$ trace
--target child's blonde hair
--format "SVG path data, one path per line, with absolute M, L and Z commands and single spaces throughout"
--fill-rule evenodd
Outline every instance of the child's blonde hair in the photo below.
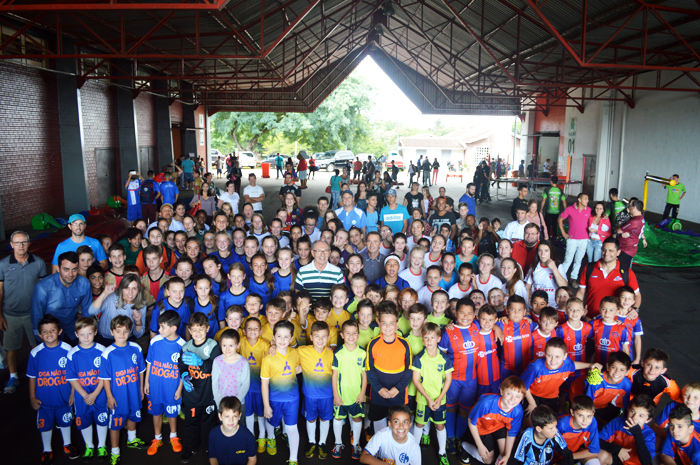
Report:
M 424 258 L 425 254 L 425 250 L 422 246 L 418 245 L 415 245 L 411 250 L 408 257 L 412 257 L 414 253 L 420 253 Z M 421 268 L 424 268 L 425 266 L 424 262 L 421 262 Z M 410 263 L 410 258 L 409 261 Z

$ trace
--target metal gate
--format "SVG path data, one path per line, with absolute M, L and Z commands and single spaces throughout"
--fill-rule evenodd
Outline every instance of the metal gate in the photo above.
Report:
M 140 164 L 139 169 L 140 173 L 143 178 L 146 178 L 148 170 L 152 170 L 156 173 L 160 172 L 157 165 L 156 148 L 151 146 L 140 146 L 139 149 L 139 160 Z
M 597 155 L 593 154 L 589 155 L 583 155 L 583 168 L 582 191 L 583 193 L 588 195 L 589 199 L 593 199 L 594 197 L 596 177 L 597 163 Z
M 98 205 L 104 205 L 110 197 L 120 192 L 119 183 L 117 176 L 117 171 L 116 148 L 96 148 L 97 185 L 98 193 Z

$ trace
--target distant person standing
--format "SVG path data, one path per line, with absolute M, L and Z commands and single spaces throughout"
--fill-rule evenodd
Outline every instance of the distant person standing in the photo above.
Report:
M 379 162 L 381 165 L 381 169 L 382 171 L 386 171 L 387 167 L 387 161 L 386 157 L 384 153 L 382 153 L 381 158 L 380 156 Z
M 275 158 L 276 173 L 277 179 L 279 179 L 281 171 L 282 173 L 284 172 L 283 168 L 283 164 L 284 160 L 278 151 Z
M 425 185 L 432 186 L 432 182 L 431 184 L 430 179 L 431 164 L 427 158 L 426 158 L 421 167 L 421 168 L 423 172 L 423 185 Z
M 578 280 L 579 272 L 584 255 L 586 254 L 589 242 L 588 225 L 588 221 L 592 213 L 588 205 L 589 200 L 588 195 L 582 193 L 578 195 L 576 204 L 567 207 L 561 214 L 558 219 L 558 226 L 566 242 L 566 248 L 565 259 L 562 265 L 565 274 L 569 269 L 573 262 L 573 268 L 571 274 L 571 286 L 578 289 Z M 564 229 L 563 221 L 568 218 L 569 222 L 568 232 Z
M 217 178 L 220 179 L 222 178 L 222 171 L 223 163 L 220 156 L 219 155 L 215 163 L 216 168 L 217 172 Z
M 525 167 L 524 160 L 521 160 L 518 170 L 518 177 L 525 177 Z
M 299 180 L 301 184 L 300 189 L 307 189 L 308 164 L 304 156 L 306 153 L 303 151 L 297 155 L 298 163 L 297 171 Z
M 181 166 L 183 171 L 181 186 L 183 188 L 191 188 L 194 180 L 193 174 L 193 170 L 196 163 L 190 158 L 188 157 L 182 160 Z
M 243 191 L 243 195 L 245 203 L 251 203 L 254 211 L 259 213 L 263 213 L 263 205 L 262 203 L 265 199 L 265 195 L 264 191 L 262 187 L 256 184 L 257 180 L 256 175 L 252 172 L 249 176 L 249 186 L 245 187 Z
M 433 184 L 437 183 L 437 179 L 440 165 L 436 157 L 432 165 L 432 184 Z
M 628 211 L 630 215 L 630 220 L 623 225 L 617 227 L 618 240 L 620 244 L 620 252 L 618 259 L 622 267 L 627 268 L 631 268 L 633 257 L 637 254 L 640 235 L 643 239 L 644 220 L 643 217 L 643 205 L 640 200 L 634 199 L 629 202 Z M 646 246 L 646 240 L 643 245 Z
M 309 174 L 311 175 L 311 179 L 315 179 L 315 173 L 318 169 L 316 165 L 316 161 L 313 156 L 314 155 L 311 155 L 308 163 L 309 167 Z
M 356 159 L 353 165 L 353 181 L 357 180 L 359 181 L 361 174 L 362 167 L 362 163 L 359 158 L 360 157 L 356 157 Z
M 559 181 L 558 176 L 554 175 L 550 177 L 550 186 L 544 190 L 541 205 L 541 210 L 545 216 L 545 222 L 548 232 L 549 237 L 556 238 L 557 219 L 562 210 L 567 208 L 566 201 L 566 197 L 562 190 L 556 185 Z
M 671 215 L 673 219 L 676 219 L 678 215 L 678 210 L 680 205 L 680 201 L 686 194 L 685 184 L 679 183 L 679 174 L 673 174 L 668 185 L 664 184 L 664 189 L 668 190 L 665 209 L 664 208 L 663 219 L 667 219 Z
M 411 159 L 408 170 L 409 178 L 409 185 L 413 186 L 413 179 L 416 172 L 416 168 Z

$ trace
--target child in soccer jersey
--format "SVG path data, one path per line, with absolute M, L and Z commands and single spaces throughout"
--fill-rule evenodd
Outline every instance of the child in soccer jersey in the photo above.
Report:
M 113 284 L 118 287 L 123 276 L 126 257 L 124 246 L 116 242 L 109 247 L 109 254 L 108 256 L 111 267 L 105 274 L 105 284 Z
M 619 309 L 619 304 L 617 298 L 610 296 L 605 296 L 601 301 L 599 310 L 600 312 L 599 318 L 594 319 L 591 323 L 593 334 L 594 354 L 593 361 L 599 363 L 604 366 L 607 364 L 607 358 L 611 353 L 621 350 L 629 354 L 629 348 L 628 331 L 623 324 L 618 321 L 617 316 Z
M 627 408 L 630 399 L 631 381 L 626 376 L 631 366 L 631 359 L 626 353 L 619 351 L 610 354 L 606 370 L 601 374 L 594 372 L 589 373 L 588 378 L 580 377 L 572 384 L 571 391 L 572 397 L 584 394 L 594 400 L 596 419 L 601 428 L 620 414 L 621 409 Z
M 231 329 L 239 333 L 240 337 L 243 333 L 242 326 L 246 319 L 244 309 L 237 305 L 233 305 L 226 309 L 225 326 L 217 331 L 214 337 L 215 342 L 220 342 L 221 335 L 228 329 Z
M 210 465 L 229 465 L 254 464 L 256 460 L 256 450 L 254 437 L 247 428 L 241 426 L 240 421 L 243 414 L 243 408 L 239 399 L 234 396 L 225 396 L 218 405 L 218 414 L 221 425 L 211 429 L 208 440 L 208 456 Z
M 409 308 L 408 313 L 410 328 L 408 332 L 402 335 L 410 345 L 412 358 L 416 356 L 423 350 L 423 336 L 422 332 L 428 315 L 428 309 L 420 303 L 416 303 Z M 412 378 L 408 387 L 408 392 L 409 400 L 408 405 L 412 412 L 416 412 L 416 395 L 417 391 Z
M 330 299 L 326 298 L 319 298 L 316 302 L 315 307 L 313 311 L 314 315 L 308 315 L 304 319 L 300 311 L 300 320 L 301 328 L 307 331 L 307 343 L 311 343 L 310 332 L 309 331 L 314 322 L 327 322 L 333 305 Z M 338 343 L 338 332 L 335 327 L 329 325 L 329 336 L 327 340 L 328 347 L 332 349 L 336 347 Z
M 185 287 L 184 297 L 189 299 L 196 300 L 197 296 L 195 289 L 195 283 L 192 278 L 193 278 L 194 265 L 191 259 L 184 255 L 183 257 L 179 258 L 173 267 L 174 273 L 171 274 L 172 277 L 178 277 L 183 280 Z M 157 302 L 165 299 L 165 290 L 163 286 L 160 290 L 156 300 Z
M 363 407 L 367 385 L 367 377 L 365 369 L 366 357 L 366 351 L 358 346 L 359 332 L 359 326 L 356 320 L 348 320 L 341 326 L 341 333 L 344 343 L 334 352 L 332 367 L 332 380 L 334 413 L 333 428 L 335 439 L 335 443 L 332 453 L 333 458 L 341 458 L 344 446 L 342 440 L 342 430 L 344 421 L 347 417 L 351 418 L 350 425 L 352 441 L 352 458 L 356 460 L 360 458 L 363 449 L 359 446 L 362 427 Z
M 431 305 L 433 293 L 441 289 L 439 285 L 442 271 L 439 265 L 431 265 L 426 272 L 426 285 L 418 290 L 417 301 L 425 306 L 429 312 L 432 312 L 432 305 Z
M 566 305 L 566 314 L 567 320 L 555 329 L 556 336 L 564 340 L 567 348 L 567 353 L 570 359 L 575 362 L 586 361 L 586 350 L 587 342 L 592 335 L 592 329 L 589 323 L 582 321 L 585 312 L 583 302 L 579 299 L 574 297 L 569 300 Z M 567 392 L 572 382 L 577 378 L 585 375 L 585 371 L 581 370 L 577 370 L 562 386 L 562 390 Z
M 185 282 L 179 277 L 172 277 L 167 281 L 163 287 L 164 291 L 164 299 L 157 302 L 151 319 L 150 330 L 151 338 L 156 337 L 159 327 L 158 316 L 168 310 L 176 311 L 180 317 L 181 323 L 176 335 L 186 340 L 191 336 L 187 334 L 186 328 L 194 307 L 193 300 L 185 297 Z
M 274 429 L 279 428 L 284 420 L 285 431 L 288 437 L 290 453 L 289 461 L 290 465 L 298 465 L 299 434 L 297 426 L 298 416 L 299 392 L 296 374 L 301 372 L 299 355 L 297 350 L 289 347 L 293 337 L 294 326 L 290 321 L 283 320 L 274 324 L 275 352 L 264 357 L 260 373 L 261 387 L 267 431 L 267 451 L 269 455 L 275 455 L 277 451 Z
M 209 323 L 208 316 L 198 311 L 190 317 L 187 327 L 192 338 L 182 346 L 178 363 L 179 375 L 183 385 L 182 406 L 185 413 L 183 440 L 183 451 L 181 457 L 181 462 L 186 463 L 197 453 L 202 442 L 206 445 L 211 429 L 216 425 L 216 405 L 214 401 L 212 385 L 212 370 L 214 359 L 221 354 L 220 346 L 213 339 L 207 338 Z
M 659 458 L 662 465 L 674 465 L 678 464 L 689 465 L 694 465 L 700 463 L 700 434 L 696 431 L 691 410 L 687 407 L 683 405 L 679 405 L 672 410 L 669 414 L 669 433 L 664 440 Z
M 652 429 L 648 424 L 652 419 L 651 415 L 655 407 L 653 400 L 647 395 L 642 394 L 635 397 L 630 403 L 625 416 L 615 418 L 603 428 L 599 435 L 601 448 L 611 455 L 610 459 L 600 464 L 604 465 L 650 465 L 653 458 L 656 454 L 655 435 Z
M 545 347 L 550 338 L 556 337 L 555 330 L 558 324 L 558 311 L 552 307 L 545 307 L 540 310 L 539 322 L 536 330 L 532 332 L 532 350 L 531 359 L 533 360 L 541 358 L 545 356 Z
M 349 288 L 343 284 L 336 284 L 331 289 L 330 297 L 332 305 L 332 307 L 326 322 L 331 327 L 333 327 L 339 334 L 343 323 L 351 318 L 350 313 L 344 309 L 349 300 Z
M 507 322 L 498 321 L 495 326 L 502 330 L 504 338 L 502 344 L 502 355 L 500 359 L 500 368 L 502 379 L 512 375 L 519 376 L 522 374 L 530 363 L 532 354 L 532 334 L 536 325 L 524 318 L 526 311 L 526 302 L 521 296 L 513 295 L 508 300 L 506 311 L 508 318 Z
M 261 314 L 262 308 L 262 297 L 257 294 L 253 293 L 247 296 L 245 300 L 244 310 L 247 312 L 247 316 L 245 316 L 245 321 L 249 318 L 257 318 L 262 326 L 268 323 L 266 316 Z
M 287 292 L 281 292 L 278 296 L 282 297 L 288 305 L 287 306 L 287 310 L 286 319 L 293 323 L 295 330 L 296 347 L 300 347 L 308 344 L 309 341 L 308 336 L 307 329 L 302 327 L 300 320 L 302 312 L 306 317 L 313 307 L 313 298 L 309 292 L 304 290 L 294 292 L 294 296 L 289 293 L 289 297 L 283 297 Z
M 239 263 L 232 263 L 228 270 L 228 278 L 232 285 L 227 290 L 220 292 L 219 299 L 218 315 L 219 321 L 224 321 L 225 317 L 226 311 L 231 305 L 245 306 L 247 299 L 251 292 L 244 286 L 245 277 L 245 270 L 243 264 Z
M 539 323 L 540 313 L 542 309 L 548 306 L 548 295 L 546 291 L 540 289 L 532 291 L 530 298 L 530 316 L 535 323 Z
M 631 375 L 632 383 L 631 397 L 642 394 L 648 395 L 657 405 L 665 392 L 673 401 L 682 402 L 680 389 L 675 381 L 665 376 L 669 360 L 669 356 L 660 349 L 651 348 L 646 351 L 642 361 L 642 368 L 633 371 Z
M 367 285 L 366 295 L 367 299 L 371 301 L 374 306 L 378 305 L 384 298 L 385 294 L 383 289 L 378 285 L 374 284 Z
M 440 465 L 449 465 L 446 453 L 447 432 L 445 428 L 446 418 L 446 395 L 451 383 L 453 369 L 448 356 L 442 353 L 438 347 L 442 332 L 438 325 L 434 323 L 426 323 L 422 330 L 424 348 L 413 360 L 411 367 L 413 371 L 413 383 L 417 391 L 415 424 L 413 434 L 417 441 L 424 442 L 423 436 L 428 436 L 423 428 L 431 422 L 435 425 L 438 442 L 438 450 Z
M 526 412 L 526 420 L 537 406 L 545 405 L 555 412 L 559 410 L 559 388 L 576 369 L 602 369 L 601 365 L 582 362 L 574 362 L 567 356 L 566 345 L 562 339 L 555 337 L 546 342 L 545 357 L 534 361 L 529 365 L 521 377 L 527 388 L 526 397 L 528 405 Z
M 451 329 L 449 325 L 441 336 L 439 346 L 442 351 L 447 353 L 453 367 L 452 382 L 446 396 L 446 406 L 447 452 L 452 455 L 456 454 L 456 438 L 461 438 L 467 428 L 469 412 L 475 402 L 477 386 L 476 358 L 480 349 L 478 336 L 479 328 L 474 322 L 475 314 L 473 302 L 467 298 L 461 298 L 456 305 L 456 322 Z
M 148 413 L 153 416 L 153 420 L 155 437 L 152 441 L 147 451 L 148 455 L 155 455 L 159 447 L 163 444 L 162 435 L 162 428 L 163 422 L 166 418 L 170 428 L 170 436 L 169 441 L 174 452 L 178 453 L 182 451 L 182 446 L 177 434 L 177 418 L 181 411 L 182 395 L 182 381 L 177 367 L 181 349 L 185 342 L 182 338 L 177 335 L 177 330 L 180 325 L 180 316 L 174 310 L 167 310 L 158 317 L 159 335 L 150 340 L 148 353 L 146 358 L 147 368 L 145 379 L 144 392 L 149 399 L 148 404 Z
M 89 317 L 82 317 L 76 321 L 75 331 L 79 341 L 79 345 L 71 349 L 67 357 L 66 378 L 74 389 L 74 407 L 76 428 L 82 433 L 86 447 L 82 460 L 88 460 L 95 456 L 101 459 L 108 459 L 106 441 L 108 430 L 108 412 L 104 384 L 99 378 L 99 367 L 102 354 L 105 349 L 103 345 L 93 342 L 98 329 L 95 320 Z M 92 424 L 95 423 L 98 439 L 98 446 L 96 450 L 94 446 Z
M 366 278 L 361 274 L 353 275 L 349 282 L 352 293 L 352 300 L 347 306 L 347 312 L 351 315 L 355 315 L 358 303 L 366 298 L 365 294 L 368 284 Z
M 246 427 L 255 435 L 255 416 L 257 419 L 259 432 L 256 440 L 258 453 L 264 452 L 267 444 L 264 411 L 264 406 L 262 400 L 260 374 L 263 359 L 271 346 L 259 337 L 261 330 L 261 325 L 259 320 L 253 317 L 246 320 L 244 326 L 244 336 L 241 340 L 240 349 L 241 356 L 247 360 L 250 370 L 250 382 L 248 392 L 245 397 L 245 402 L 246 408 L 245 413 Z
M 274 327 L 276 323 L 283 320 L 286 314 L 286 303 L 281 297 L 276 297 L 267 302 L 266 313 L 267 323 L 262 326 L 260 337 L 265 341 L 272 346 L 274 346 Z M 298 341 L 296 337 L 298 332 L 294 324 L 293 325 L 294 329 L 291 342 L 289 347 L 298 347 Z M 301 321 L 301 311 L 299 314 L 299 318 Z
M 409 408 L 405 405 L 394 405 L 387 410 L 387 421 L 388 425 L 377 431 L 366 446 L 359 459 L 360 463 L 367 465 L 383 465 L 390 464 L 413 465 L 422 465 L 421 449 L 411 433 L 411 417 Z
M 684 405 L 690 409 L 692 419 L 696 432 L 700 433 L 700 383 L 696 382 L 692 382 L 685 385 L 682 390 L 682 403 L 674 401 L 669 402 L 657 416 L 654 423 L 651 425 L 655 432 L 658 438 L 665 439 L 669 420 L 669 415 L 671 410 L 680 405 Z
M 111 445 L 110 465 L 117 465 L 121 459 L 119 441 L 121 428 L 127 427 L 127 448 L 144 449 L 145 442 L 136 436 L 136 423 L 141 421 L 141 409 L 144 396 L 143 386 L 146 368 L 141 348 L 137 343 L 127 341 L 133 325 L 132 321 L 128 316 L 120 315 L 112 319 L 110 323 L 110 330 L 115 342 L 103 351 L 100 364 L 99 377 L 104 383 L 104 387 L 107 399 L 107 405 L 110 410 L 109 422 Z
M 394 302 L 397 306 L 399 313 L 399 318 L 397 324 L 399 334 L 408 334 L 410 331 L 409 309 L 416 303 L 418 303 L 418 295 L 415 289 L 411 288 L 405 288 L 400 291 L 398 298 L 398 302 Z M 385 298 L 382 300 L 386 301 L 388 299 Z
M 497 310 L 489 305 L 483 305 L 479 311 L 478 318 L 480 329 L 478 336 L 478 344 L 480 348 L 476 358 L 477 370 L 477 399 L 484 394 L 495 394 L 499 392 L 501 381 L 500 366 L 498 354 L 499 345 L 494 329 L 497 317 Z
M 557 429 L 566 442 L 569 449 L 573 454 L 574 460 L 584 465 L 599 465 L 603 462 L 610 460 L 611 456 L 606 452 L 601 450 L 599 439 L 598 424 L 595 418 L 595 406 L 592 399 L 585 395 L 580 395 L 573 398 L 570 409 L 570 415 L 560 417 L 557 425 Z
M 432 311 L 425 321 L 427 322 L 436 323 L 441 329 L 453 321 L 446 315 L 446 313 L 449 307 L 449 296 L 447 292 L 441 289 L 432 293 L 431 302 Z
M 370 405 L 368 415 L 370 421 L 374 423 L 375 434 L 386 424 L 389 407 L 408 403 L 408 386 L 412 378 L 410 367 L 412 356 L 410 345 L 405 339 L 397 335 L 398 317 L 398 311 L 396 305 L 392 302 L 385 301 L 376 306 L 376 314 L 381 334 L 371 340 L 367 348 L 366 368 L 368 381 L 371 387 Z
M 326 349 L 328 345 L 329 325 L 324 321 L 317 321 L 312 324 L 309 332 L 312 345 L 300 347 L 298 352 L 303 379 L 302 390 L 304 398 L 304 416 L 306 420 L 306 426 L 308 437 L 308 443 L 305 453 L 306 459 L 312 459 L 317 452 L 319 459 L 324 460 L 328 457 L 326 442 L 330 426 L 330 421 L 333 416 L 333 399 L 332 372 L 333 352 Z M 320 432 L 317 447 L 316 436 L 317 419 L 319 420 Z
M 561 465 L 573 465 L 573 455 L 567 444 L 557 429 L 557 418 L 555 413 L 544 404 L 534 409 L 531 415 L 532 426 L 521 432 L 515 443 L 515 449 L 508 461 L 508 465 L 529 465 L 533 464 L 544 465 L 551 465 L 557 456 L 561 456 L 557 463 Z
M 641 320 L 639 317 L 637 309 L 634 308 L 636 295 L 632 288 L 628 286 L 623 286 L 617 290 L 617 296 L 620 303 L 617 319 L 622 322 L 628 330 L 629 351 L 633 366 L 639 366 L 642 354 L 642 340 L 641 338 L 644 333 Z
M 150 245 L 144 249 L 142 254 L 146 270 L 141 279 L 141 282 L 144 289 L 144 296 L 150 310 L 155 303 L 156 298 L 159 294 L 161 289 L 170 278 L 169 274 L 161 267 L 163 256 L 162 250 L 160 246 Z
M 42 436 L 43 450 L 41 461 L 42 465 L 53 464 L 53 455 L 51 443 L 52 432 L 55 424 L 61 431 L 64 443 L 64 451 L 72 460 L 80 457 L 78 450 L 71 442 L 71 432 L 70 427 L 73 416 L 71 412 L 70 399 L 72 392 L 71 386 L 66 379 L 67 356 L 71 350 L 71 346 L 65 342 L 58 341 L 62 331 L 60 321 L 52 315 L 46 315 L 38 323 L 39 338 L 43 341 L 31 351 L 27 368 L 27 376 L 29 380 L 30 400 L 32 408 L 38 411 L 37 418 L 37 426 Z
M 523 416 L 523 410 L 521 404 L 527 389 L 521 379 L 511 375 L 501 383 L 500 395 L 485 395 L 481 397 L 470 413 L 467 434 L 467 440 L 461 443 L 460 454 L 460 463 L 471 464 L 473 459 L 486 464 L 493 464 L 500 453 L 503 463 L 507 463 L 512 453 L 515 440 L 520 432 Z
M 359 334 L 357 343 L 362 349 L 366 349 L 370 341 L 381 333 L 378 324 L 374 320 L 374 305 L 370 299 L 364 299 L 358 303 L 357 311 L 355 314 L 356 321 L 358 322 L 358 326 Z

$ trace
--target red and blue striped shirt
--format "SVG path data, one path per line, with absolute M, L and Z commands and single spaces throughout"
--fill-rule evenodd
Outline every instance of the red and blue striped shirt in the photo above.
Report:
M 629 331 L 621 324 L 615 322 L 610 324 L 604 323 L 602 319 L 597 319 L 592 322 L 595 352 L 594 355 L 594 362 L 607 366 L 607 357 L 612 353 L 621 350 L 624 345 L 629 343 L 628 336 Z
M 545 350 L 546 344 L 551 338 L 555 336 L 554 332 L 550 332 L 550 335 L 544 335 L 538 327 L 532 334 L 532 339 L 533 341 L 531 353 L 531 360 L 534 360 L 545 357 Z
M 487 386 L 496 381 L 501 380 L 498 354 L 497 339 L 492 329 L 489 333 L 485 334 L 481 332 L 477 334 L 480 349 L 477 355 L 477 381 L 479 385 Z
M 568 321 L 555 329 L 556 336 L 564 340 L 567 348 L 567 353 L 570 359 L 575 362 L 586 362 L 586 343 L 593 333 L 591 325 L 585 322 L 581 322 L 582 326 L 578 329 L 574 329 Z M 583 376 L 587 373 L 585 369 L 575 371 L 574 376 Z
M 501 360 L 501 369 L 505 368 L 517 375 L 523 373 L 531 361 L 532 333 L 536 326 L 535 324 L 523 319 L 520 323 L 516 324 L 510 321 L 505 323 L 499 322 L 496 323 L 504 334 L 503 353 Z
M 476 357 L 480 349 L 479 342 L 479 329 L 476 324 L 472 323 L 469 327 L 462 327 L 455 325 L 453 329 L 444 331 L 439 344 L 439 348 L 449 356 L 454 368 L 452 379 L 460 381 L 470 381 L 476 379 L 477 375 L 476 367 L 477 363 Z

